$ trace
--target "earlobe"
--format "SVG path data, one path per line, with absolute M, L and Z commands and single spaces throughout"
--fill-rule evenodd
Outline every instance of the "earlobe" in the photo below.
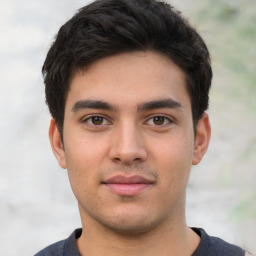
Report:
M 51 119 L 49 130 L 49 137 L 52 149 L 53 152 L 58 161 L 60 166 L 65 169 L 66 168 L 66 164 L 65 153 L 61 138 L 61 136 L 56 123 L 54 119 Z
M 198 121 L 197 126 L 197 132 L 195 141 L 194 152 L 192 163 L 193 165 L 197 165 L 202 159 L 207 150 L 209 144 L 211 133 L 211 128 L 208 114 L 206 113 L 204 113 L 201 119 Z

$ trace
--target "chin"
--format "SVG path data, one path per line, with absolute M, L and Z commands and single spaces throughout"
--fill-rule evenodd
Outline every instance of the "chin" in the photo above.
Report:
M 134 235 L 142 234 L 149 231 L 153 229 L 159 225 L 159 220 L 155 220 L 151 218 L 149 218 L 153 216 L 137 215 L 132 214 L 134 215 L 128 214 L 130 215 L 113 216 L 108 220 L 103 223 L 102 223 L 105 227 L 114 232 L 119 234 L 131 236 Z
M 140 225 L 142 224 L 135 225 L 137 224 L 130 225 L 124 224 L 126 225 L 108 225 L 108 229 L 113 231 L 114 233 L 118 233 L 119 235 L 128 236 L 137 236 L 141 234 L 143 234 L 151 230 L 152 229 L 151 225 Z

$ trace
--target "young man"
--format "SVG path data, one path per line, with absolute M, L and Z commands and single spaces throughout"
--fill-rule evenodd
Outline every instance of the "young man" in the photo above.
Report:
M 43 68 L 45 82 L 46 100 L 52 116 L 49 132 L 52 149 L 61 167 L 67 168 L 71 186 L 78 202 L 82 225 L 82 229 L 78 229 L 68 238 L 44 249 L 36 255 L 41 256 L 55 255 L 84 256 L 126 255 L 197 256 L 205 255 L 210 256 L 241 256 L 246 254 L 243 249 L 207 235 L 203 229 L 187 227 L 185 217 L 185 194 L 191 166 L 199 163 L 206 151 L 209 143 L 211 130 L 208 116 L 205 112 L 208 106 L 208 97 L 212 76 L 209 53 L 203 40 L 181 15 L 166 3 L 149 0 L 99 0 L 83 8 L 61 28 L 47 55 Z

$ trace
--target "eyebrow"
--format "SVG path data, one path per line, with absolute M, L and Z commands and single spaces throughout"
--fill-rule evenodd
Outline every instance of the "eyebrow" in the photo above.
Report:
M 80 100 L 75 103 L 72 108 L 72 111 L 77 112 L 80 110 L 88 108 L 94 109 L 98 109 L 113 110 L 114 108 L 113 106 L 106 102 L 98 100 Z
M 139 112 L 162 108 L 180 108 L 183 106 L 178 102 L 173 99 L 169 98 L 167 99 L 163 99 L 151 101 L 144 103 L 140 104 L 137 109 Z M 73 112 L 77 112 L 80 110 L 89 108 L 90 109 L 97 109 L 112 110 L 116 109 L 114 106 L 106 102 L 99 100 L 81 100 L 79 101 L 78 101 L 73 105 L 72 110 Z
M 166 99 L 156 100 L 144 103 L 138 106 L 138 111 L 146 111 L 155 109 L 164 108 L 180 108 L 183 106 L 178 102 L 173 99 L 170 98 Z

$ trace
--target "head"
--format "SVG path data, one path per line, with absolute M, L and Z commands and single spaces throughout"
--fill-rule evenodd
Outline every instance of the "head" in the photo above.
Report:
M 184 222 L 185 192 L 191 166 L 200 162 L 208 146 L 210 131 L 208 116 L 204 113 L 208 105 L 208 93 L 212 77 L 208 51 L 202 39 L 192 27 L 171 7 L 165 3 L 148 0 L 104 0 L 95 2 L 83 8 L 60 29 L 55 41 L 49 51 L 43 67 L 46 89 L 46 97 L 53 119 L 50 126 L 49 134 L 53 151 L 61 167 L 67 168 L 72 189 L 78 201 L 83 226 L 103 227 L 120 232 L 131 233 L 144 232 L 167 224 L 179 222 L 178 229 Z
M 190 98 L 194 130 L 196 132 L 196 126 L 198 121 L 208 107 L 208 97 L 212 76 L 209 53 L 203 40 L 196 31 L 175 9 L 166 3 L 153 0 L 98 0 L 81 9 L 66 23 L 61 27 L 48 53 L 42 69 L 45 85 L 46 101 L 49 107 L 50 112 L 58 127 L 59 131 L 62 137 L 63 129 L 64 115 L 67 97 L 72 79 L 77 72 L 85 70 L 98 60 L 123 53 L 142 51 L 153 51 L 164 55 L 174 62 L 185 74 L 187 91 Z

